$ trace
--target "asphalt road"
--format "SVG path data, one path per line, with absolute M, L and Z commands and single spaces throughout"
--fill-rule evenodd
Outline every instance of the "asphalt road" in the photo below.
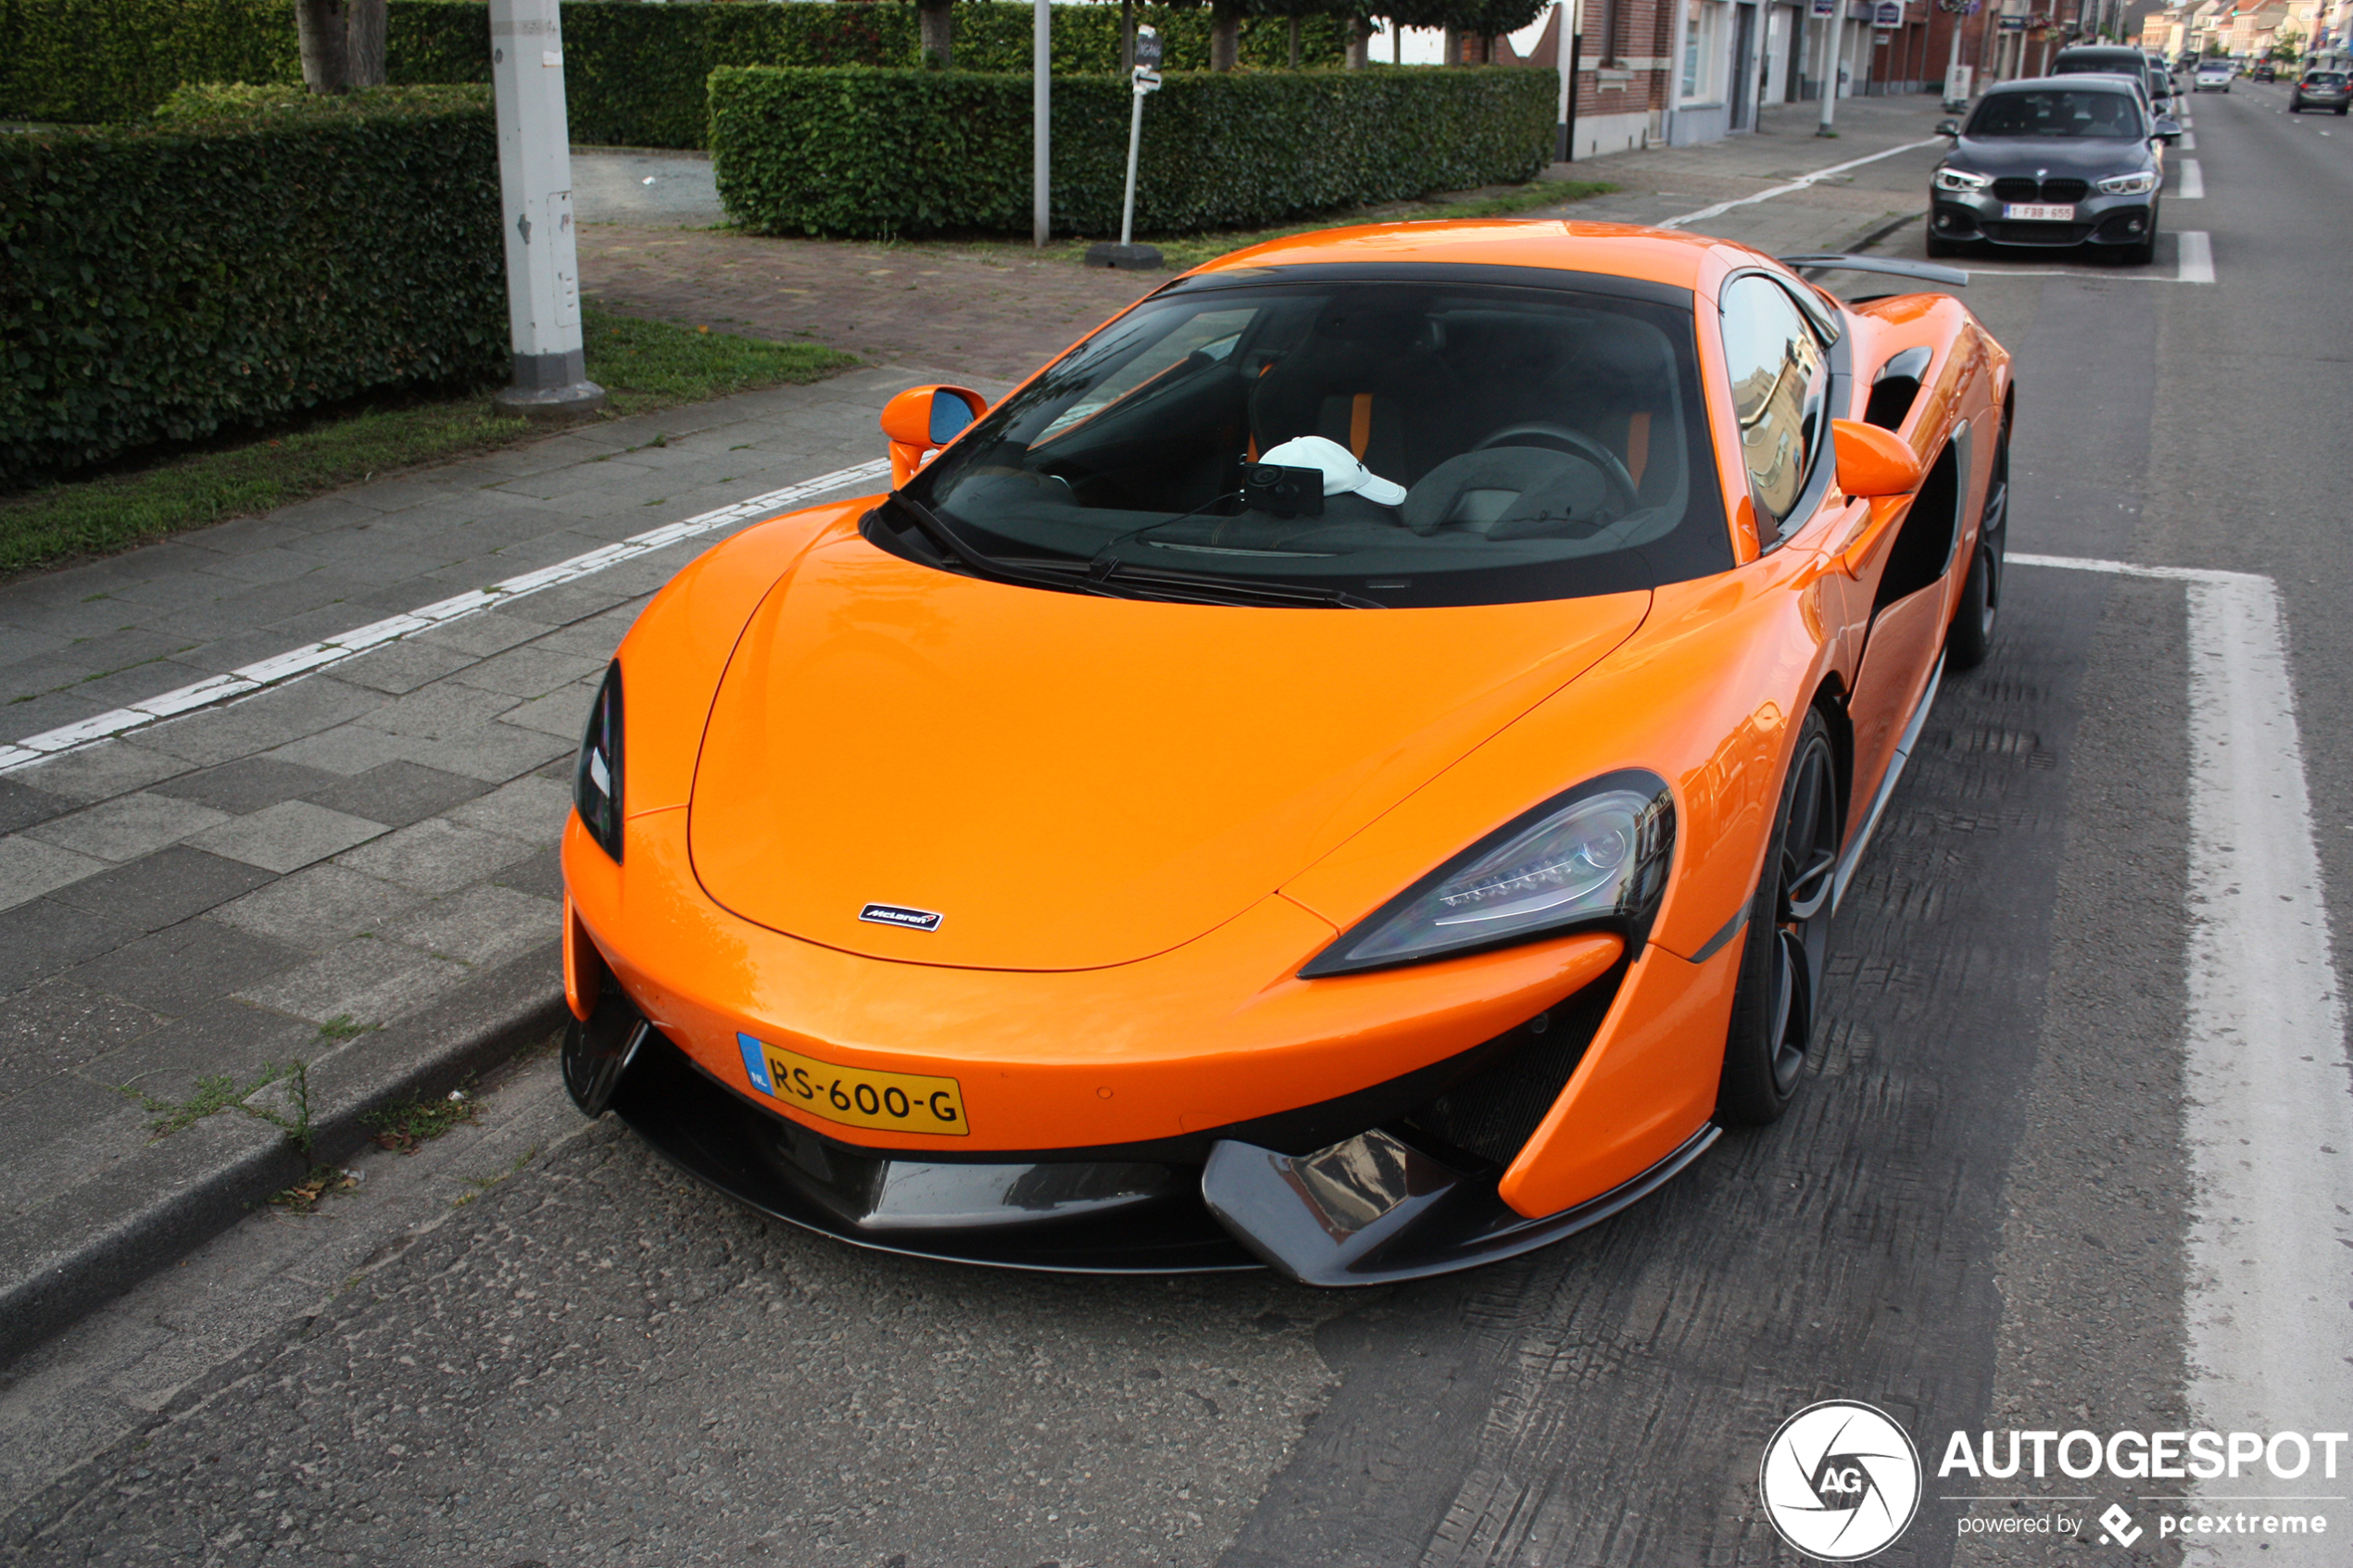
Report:
M 1544 1253 L 1464 1277 L 1340 1297 L 1252 1276 L 1114 1283 L 1027 1278 L 881 1259 L 754 1222 L 669 1173 L 620 1128 L 567 1121 L 544 1061 L 520 1070 L 483 1122 L 422 1157 L 373 1156 L 364 1187 L 308 1218 L 268 1213 L 12 1371 L 0 1393 L 1 1550 L 16 1562 L 1006 1565 L 1673 1564 L 1793 1562 L 1756 1505 L 1758 1456 L 1781 1420 L 1817 1399 L 1868 1399 L 1912 1432 L 1931 1467 L 1919 1517 L 1881 1562 L 2181 1562 L 2153 1525 L 2158 1483 L 1939 1480 L 1936 1461 L 1951 1431 L 2174 1429 L 2204 1419 L 2220 1350 L 2320 1367 L 2305 1405 L 2266 1412 L 2277 1427 L 2341 1429 L 2348 1290 L 2309 1300 L 2230 1310 L 2203 1241 L 2219 1219 L 2208 1117 L 2228 1092 L 2198 1079 L 2192 936 L 2215 929 L 2201 867 L 2192 692 L 2229 717 L 2197 663 L 2195 583 L 2023 565 L 2011 571 L 1997 657 L 1946 685 L 1841 920 L 1831 1022 L 1803 1108 L 1778 1127 L 1730 1136 L 1655 1199 Z M 2353 136 L 2335 117 L 2287 119 L 2280 94 L 2246 86 L 2193 102 L 2201 197 L 2173 188 L 2155 268 L 1993 262 L 1965 296 L 2020 358 L 2012 551 L 2262 574 L 2277 583 L 2324 884 L 2353 886 L 2353 641 L 2336 449 Z M 2276 1203 L 2344 1282 L 2335 1147 L 2281 1154 Z M 2341 1562 L 2342 1541 L 2221 1544 L 2215 1562 Z M 2343 1040 L 2255 1040 L 2303 1060 L 2345 1096 Z M 2073 1517 L 2081 1537 L 1963 1534 L 1964 1519 Z M 1920 190 L 1932 152 L 1874 164 L 1869 179 Z M 2208 235 L 2214 282 L 2184 282 L 2183 232 Z M 2104 1540 L 2095 1516 L 2111 1500 L 2136 1513 L 2130 1549 Z M 2346 1494 L 2351 1481 L 2247 1484 L 2245 1490 Z M 1918 254 L 1917 225 L 1885 247 Z

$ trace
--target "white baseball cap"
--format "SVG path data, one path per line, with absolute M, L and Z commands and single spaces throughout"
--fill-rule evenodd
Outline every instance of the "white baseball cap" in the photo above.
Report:
M 1394 507 L 1402 504 L 1408 493 L 1405 486 L 1375 475 L 1340 444 L 1321 436 L 1305 436 L 1280 443 L 1262 455 L 1258 461 L 1277 466 L 1318 469 L 1324 476 L 1324 495 L 1357 493 L 1378 504 Z

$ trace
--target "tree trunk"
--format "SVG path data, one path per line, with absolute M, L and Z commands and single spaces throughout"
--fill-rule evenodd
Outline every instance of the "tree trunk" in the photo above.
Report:
M 1223 0 L 1212 0 L 1211 68 L 1214 71 L 1232 71 L 1238 65 L 1239 13 Z
M 1289 69 L 1295 71 L 1300 69 L 1302 43 L 1302 20 L 1296 16 L 1291 16 L 1287 22 L 1289 60 Z
M 299 52 L 305 83 L 316 94 L 340 95 L 351 88 L 346 0 L 297 0 L 296 16 Z
M 1464 64 L 1463 35 L 1459 30 L 1450 26 L 1442 30 L 1442 64 L 1450 67 Z
M 1389 22 L 1392 44 L 1392 66 L 1402 66 L 1402 37 L 1403 29 L 1403 24 L 1394 18 L 1390 18 Z
M 346 56 L 350 86 L 357 88 L 380 87 L 386 83 L 386 0 L 347 0 L 346 31 Z
M 1369 60 L 1369 23 L 1363 16 L 1352 16 L 1348 22 L 1345 61 L 1346 69 L 1358 70 L 1368 69 Z
M 950 0 L 919 0 L 918 8 L 919 29 L 919 53 L 925 63 L 941 69 L 950 69 L 952 61 L 952 17 Z

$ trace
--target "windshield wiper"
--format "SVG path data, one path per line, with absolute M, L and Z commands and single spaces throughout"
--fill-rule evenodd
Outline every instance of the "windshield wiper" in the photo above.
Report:
M 1089 582 L 1070 580 L 1058 572 L 1038 570 L 1056 564 L 1039 561 L 1013 562 L 985 553 L 966 543 L 928 508 L 900 491 L 893 491 L 886 499 L 886 506 L 895 506 L 915 524 L 917 529 L 946 558 L 961 564 L 970 575 L 988 580 L 1069 592 L 1103 593 Z
M 1119 596 L 1162 599 L 1173 602 L 1301 608 L 1387 608 L 1387 604 L 1344 589 L 1269 580 L 1243 579 L 1169 571 L 1114 562 L 1107 571 L 1097 571 L 1092 562 L 1024 560 L 1023 568 L 1065 574 Z

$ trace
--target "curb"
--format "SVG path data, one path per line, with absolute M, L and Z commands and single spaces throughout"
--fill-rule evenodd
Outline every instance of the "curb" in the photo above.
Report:
M 543 1038 L 570 1017 L 560 990 L 560 943 L 552 941 L 474 978 L 447 998 L 316 1060 L 307 1073 L 313 1150 L 306 1156 L 276 1126 L 254 1117 L 217 1114 L 157 1142 L 32 1211 L 0 1226 L 0 1361 L 9 1360 L 234 1224 L 258 1204 L 301 1177 L 313 1161 L 334 1163 L 368 1141 L 367 1114 L 411 1097 L 441 1094 Z

